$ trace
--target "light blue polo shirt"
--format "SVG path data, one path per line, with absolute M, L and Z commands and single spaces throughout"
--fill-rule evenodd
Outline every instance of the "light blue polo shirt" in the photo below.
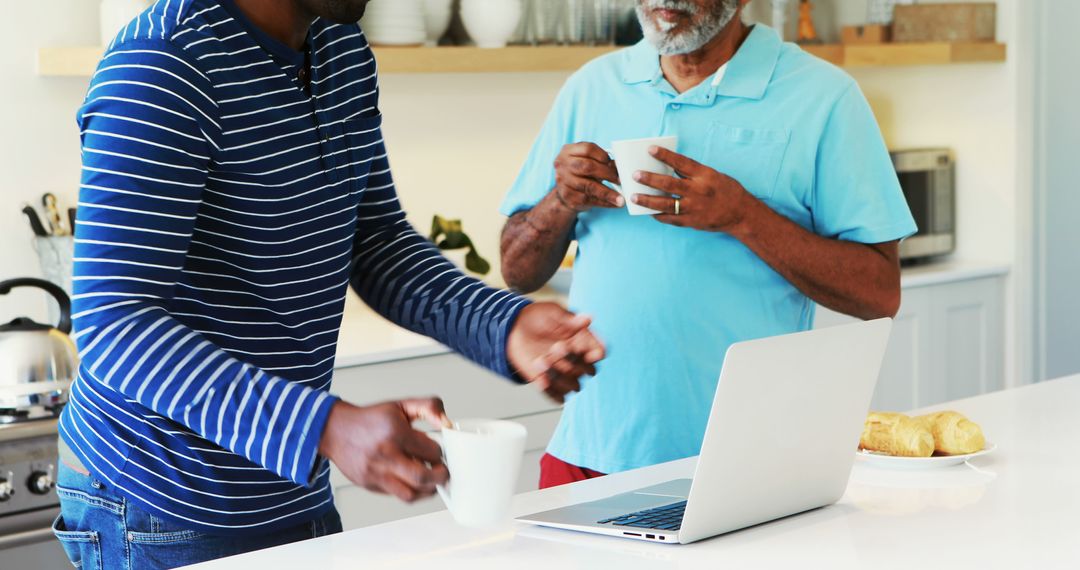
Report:
M 775 31 L 758 23 L 731 61 L 718 85 L 709 80 L 679 95 L 661 75 L 657 50 L 645 42 L 590 62 L 567 81 L 501 210 L 506 216 L 533 207 L 554 187 L 553 161 L 564 144 L 588 140 L 608 149 L 614 140 L 677 134 L 680 152 L 732 177 L 777 212 L 820 236 L 864 243 L 879 243 L 905 238 L 916 230 L 875 119 L 855 81 L 843 71 L 780 40 Z M 572 310 L 594 316 L 594 331 L 608 344 L 608 356 L 578 394 L 569 399 L 548 452 L 574 465 L 612 473 L 698 454 L 725 351 L 734 342 L 810 329 L 816 305 L 737 240 L 729 236 L 662 224 L 649 216 L 629 216 L 625 209 L 594 209 L 579 215 L 575 230 L 578 248 L 569 303 Z

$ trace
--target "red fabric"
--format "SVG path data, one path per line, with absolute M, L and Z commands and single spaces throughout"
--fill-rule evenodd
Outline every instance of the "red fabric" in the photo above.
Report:
M 539 488 L 543 489 L 603 476 L 606 474 L 569 464 L 545 452 L 540 461 L 540 475 Z

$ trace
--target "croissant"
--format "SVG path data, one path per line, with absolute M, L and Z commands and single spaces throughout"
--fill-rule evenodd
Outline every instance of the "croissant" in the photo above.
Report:
M 935 450 L 939 453 L 949 455 L 956 455 L 974 453 L 982 450 L 985 446 L 985 438 L 979 425 L 969 420 L 963 415 L 954 411 L 946 411 L 920 416 L 914 419 L 931 431 L 935 444 Z
M 899 413 L 871 412 L 867 418 L 860 441 L 860 448 L 885 453 L 896 456 L 919 457 L 930 457 L 935 449 L 935 442 L 931 431 L 921 422 Z

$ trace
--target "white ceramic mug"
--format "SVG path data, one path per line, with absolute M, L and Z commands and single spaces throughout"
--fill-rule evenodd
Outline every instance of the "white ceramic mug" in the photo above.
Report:
M 456 421 L 453 428 L 443 428 L 441 442 L 451 479 L 446 487 L 438 487 L 438 493 L 457 522 L 464 526 L 479 528 L 496 526 L 509 520 L 509 509 L 524 452 L 527 432 L 524 426 L 510 421 L 475 419 Z
M 649 154 L 649 147 L 656 146 L 676 152 L 678 138 L 674 136 L 667 136 L 616 141 L 612 143 L 612 151 L 621 183 L 620 192 L 624 199 L 630 215 L 652 215 L 660 212 L 632 203 L 633 194 L 642 194 L 656 196 L 669 196 L 660 191 L 636 182 L 633 177 L 635 172 L 642 171 L 671 176 L 675 175 L 673 169 Z

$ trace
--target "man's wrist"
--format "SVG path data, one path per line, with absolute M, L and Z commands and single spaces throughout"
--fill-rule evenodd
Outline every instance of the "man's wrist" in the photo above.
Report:
M 736 219 L 725 232 L 744 243 L 753 239 L 754 231 L 761 222 L 762 216 L 773 212 L 748 191 L 740 186 Z
M 565 199 L 559 191 L 557 187 L 551 190 L 550 195 L 553 195 L 555 199 L 554 201 L 557 208 L 561 211 L 575 217 L 582 211 L 580 209 L 569 203 Z
M 317 451 L 320 456 L 332 459 L 335 446 L 335 440 L 336 435 L 335 426 L 335 418 L 346 404 L 338 398 L 332 404 L 322 431 Z

